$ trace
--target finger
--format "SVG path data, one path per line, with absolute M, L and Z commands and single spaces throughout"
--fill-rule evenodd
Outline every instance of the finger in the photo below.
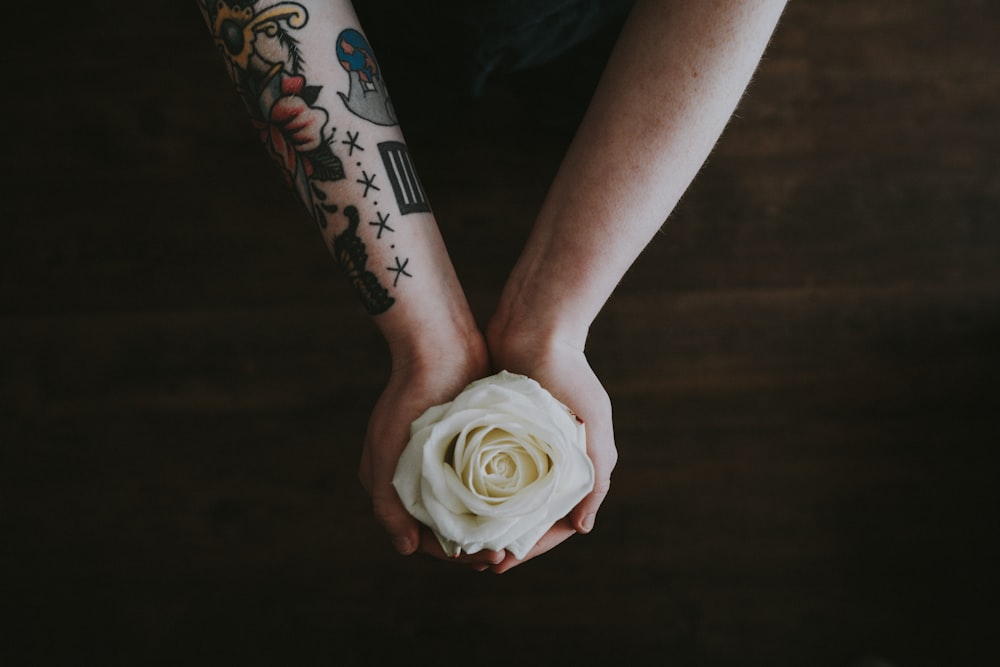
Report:
M 428 529 L 422 529 L 421 534 L 420 551 L 435 558 L 461 565 L 472 566 L 474 570 L 480 567 L 485 568 L 501 563 L 507 555 L 506 551 L 482 550 L 473 554 L 461 553 L 456 557 L 447 554 L 434 534 Z
M 392 478 L 399 452 L 395 447 L 386 448 L 383 444 L 399 442 L 403 439 L 394 433 L 375 432 L 369 431 L 362 452 L 360 470 L 361 482 L 372 498 L 373 514 L 388 534 L 394 549 L 403 556 L 415 553 L 420 548 L 420 524 L 405 508 L 392 484 Z
M 388 534 L 395 550 L 402 555 L 409 555 L 415 552 L 420 545 L 420 524 L 408 512 L 400 501 L 391 485 L 388 489 L 382 488 L 375 488 L 373 495 L 373 512 L 376 518 Z
M 370 496 L 372 492 L 372 482 L 371 459 L 367 442 L 362 449 L 359 467 L 359 480 L 363 488 Z
M 569 519 L 576 531 L 585 534 L 591 532 L 594 526 L 599 509 L 610 491 L 611 483 L 611 475 L 617 462 L 617 453 L 612 442 L 609 448 L 595 448 L 592 453 L 588 446 L 588 454 L 594 463 L 595 477 L 594 487 L 588 495 L 583 498 L 569 514 Z
M 594 466 L 595 478 L 594 486 L 590 493 L 581 500 L 569 515 L 570 522 L 577 531 L 584 534 L 588 533 L 593 529 L 597 512 L 610 490 L 611 476 L 618 459 L 612 424 L 610 401 L 606 397 L 591 411 L 598 416 L 587 423 L 587 453 Z
M 568 518 L 575 531 L 585 535 L 593 530 L 596 520 L 596 516 L 600 507 L 610 490 L 610 478 L 596 480 L 594 488 L 571 512 Z
M 535 545 L 523 559 L 518 559 L 509 551 L 505 559 L 496 565 L 490 568 L 495 574 L 501 574 L 552 549 L 575 534 L 575 530 L 566 518 L 556 523 Z

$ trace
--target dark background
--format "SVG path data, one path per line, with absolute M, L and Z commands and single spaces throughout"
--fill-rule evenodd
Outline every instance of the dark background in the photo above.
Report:
M 631 270 L 593 327 L 588 354 L 613 399 L 621 460 L 595 532 L 503 576 L 464 573 L 428 559 L 396 557 L 370 514 L 355 471 L 368 413 L 386 378 L 389 362 L 377 332 L 256 140 L 192 2 L 32 4 L 11 15 L 6 33 L 0 315 L 0 662 L 7 664 L 403 664 L 427 658 L 446 664 L 851 665 L 868 655 L 899 666 L 989 664 L 995 659 L 998 401 L 1000 322 L 1000 12 L 994 2 L 791 2 L 751 88 L 712 156 L 664 228 Z M 363 12 L 414 156 L 477 318 L 487 318 L 600 72 L 615 26 L 543 67 L 497 77 L 473 100 L 414 22 L 372 5 Z

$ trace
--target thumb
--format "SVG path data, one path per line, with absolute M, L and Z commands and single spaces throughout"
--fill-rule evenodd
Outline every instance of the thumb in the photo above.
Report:
M 569 518 L 576 532 L 584 534 L 591 532 L 594 526 L 597 512 L 610 490 L 610 476 L 598 478 L 595 482 L 594 488 L 571 512 Z
M 394 489 L 390 488 L 377 490 L 373 495 L 373 512 L 376 518 L 388 534 L 396 551 L 402 555 L 410 555 L 416 551 L 420 543 L 420 534 L 419 523 L 411 516 L 397 496 Z
M 593 462 L 595 473 L 595 483 L 591 491 L 571 512 L 569 516 L 570 522 L 576 531 L 583 534 L 589 533 L 593 529 L 597 512 L 610 491 L 612 471 L 616 465 L 618 457 L 617 450 L 614 444 L 613 435 L 603 434 L 604 447 L 588 448 L 588 454 Z

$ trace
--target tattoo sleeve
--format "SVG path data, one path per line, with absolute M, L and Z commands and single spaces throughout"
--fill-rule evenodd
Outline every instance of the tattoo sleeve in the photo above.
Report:
M 345 270 L 367 311 L 373 315 L 384 313 L 395 304 L 399 290 L 414 273 L 410 257 L 396 250 L 396 238 L 402 216 L 431 210 L 399 133 L 396 117 L 377 61 L 365 35 L 349 25 L 312 25 L 308 7 L 296 2 L 237 0 L 199 0 L 199 4 L 221 56 L 263 144 L 288 183 L 321 230 L 336 260 Z M 308 39 L 303 37 L 307 25 L 312 29 Z

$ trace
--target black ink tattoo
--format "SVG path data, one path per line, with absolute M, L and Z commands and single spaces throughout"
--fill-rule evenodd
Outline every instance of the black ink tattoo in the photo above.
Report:
M 276 38 L 288 54 L 290 69 L 293 74 L 297 74 L 301 73 L 305 65 L 305 60 L 301 53 L 299 41 L 286 31 L 279 29 L 276 33 Z
M 359 117 L 379 125 L 392 126 L 397 124 L 396 116 L 379 68 L 370 46 L 364 36 L 356 30 L 346 29 L 337 37 L 336 52 L 340 63 L 349 76 L 349 91 L 346 95 L 342 92 L 338 93 L 348 110 Z
M 383 231 L 394 232 L 396 230 L 387 224 L 390 214 L 383 215 L 381 212 L 376 211 L 376 215 L 378 216 L 378 221 L 371 221 L 367 224 L 371 226 L 377 227 L 377 239 L 380 241 Z
M 355 206 L 347 206 L 342 213 L 349 223 L 346 230 L 334 238 L 333 243 L 334 254 L 339 263 L 343 266 L 360 297 L 363 305 L 369 314 L 376 315 L 383 313 L 394 304 L 395 300 L 379 282 L 377 278 L 367 267 L 368 255 L 364 244 L 357 234 L 360 221 L 359 214 Z
M 315 204 L 315 208 L 313 212 L 314 218 L 321 229 L 325 230 L 328 225 L 325 213 L 333 214 L 339 210 L 336 204 L 326 202 L 328 195 L 317 186 L 316 182 L 311 183 L 312 193 Z
M 347 134 L 348 139 L 341 142 L 343 144 L 349 146 L 349 156 L 353 156 L 354 150 L 364 151 L 364 148 L 357 143 L 360 132 L 351 133 L 349 130 Z
M 329 112 L 316 104 L 322 87 L 309 84 L 302 72 L 305 64 L 298 41 L 289 31 L 301 29 L 308 21 L 308 11 L 296 2 L 250 3 L 237 4 L 234 0 L 209 0 L 201 3 L 219 50 L 226 62 L 231 77 L 265 146 L 308 211 L 316 215 L 321 206 L 317 203 L 315 183 L 346 179 L 343 163 L 331 147 L 333 130 L 327 131 Z M 317 223 L 323 228 L 325 221 L 317 218 Z
M 405 144 L 398 142 L 385 142 L 377 144 L 401 213 L 405 215 L 416 212 L 430 212 L 431 208 L 414 168 Z
M 396 286 L 400 277 L 403 276 L 412 277 L 412 275 L 405 270 L 409 262 L 409 258 L 407 258 L 401 262 L 398 256 L 394 258 L 395 266 L 391 267 L 387 267 L 387 270 L 396 274 L 394 279 L 393 286 Z
M 365 186 L 364 192 L 362 197 L 367 198 L 369 190 L 373 190 L 380 191 L 380 188 L 374 184 L 375 179 L 377 175 L 373 173 L 370 175 L 364 170 L 362 170 L 362 179 L 357 179 L 356 182 Z
M 329 126 L 330 113 L 318 104 L 322 87 L 310 84 L 299 40 L 292 34 L 307 24 L 310 15 L 302 4 L 277 0 L 201 0 L 200 5 L 230 75 L 267 150 L 280 167 L 286 179 L 322 230 L 330 228 L 331 216 L 341 212 L 332 183 L 347 179 L 344 164 L 336 151 L 365 151 L 359 142 L 360 132 L 348 132 L 344 141 L 335 140 L 336 128 Z M 337 56 L 350 78 L 350 93 L 340 96 L 350 112 L 380 126 L 397 124 L 381 75 L 366 39 L 356 30 L 344 30 L 337 39 Z M 348 222 L 347 229 L 333 237 L 333 256 L 345 269 L 366 310 L 374 316 L 386 312 L 396 301 L 368 267 L 368 252 L 358 233 L 361 217 L 355 205 L 341 210 Z M 365 199 L 371 190 L 380 191 L 375 173 L 361 172 Z M 378 213 L 378 239 L 384 231 L 395 232 L 388 224 L 389 216 Z M 397 257 L 394 285 L 406 271 L 408 259 L 401 264 Z

